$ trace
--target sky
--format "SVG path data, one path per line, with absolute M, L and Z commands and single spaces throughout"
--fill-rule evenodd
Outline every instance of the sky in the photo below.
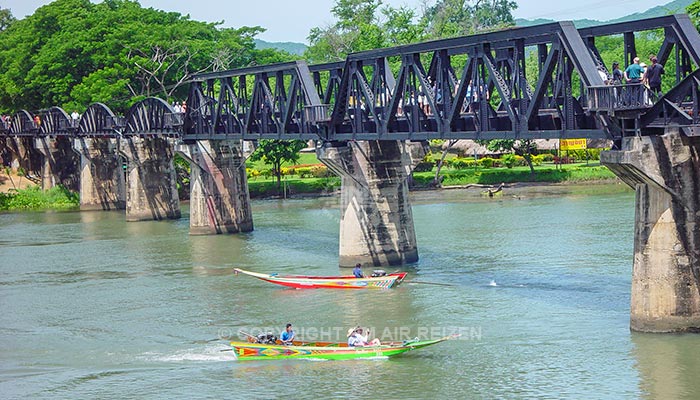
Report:
M 223 21 L 225 27 L 260 26 L 268 30 L 257 37 L 263 40 L 275 42 L 295 42 L 306 43 L 309 30 L 314 27 L 326 27 L 334 22 L 330 10 L 335 2 L 331 0 L 261 0 L 257 1 L 243 0 L 139 0 L 141 6 L 188 14 L 195 20 L 211 22 Z M 650 8 L 670 2 L 671 0 L 588 0 L 567 1 L 545 0 L 516 0 L 518 8 L 514 13 L 514 17 L 527 19 L 544 18 L 559 20 L 567 20 L 587 18 L 603 21 L 620 17 L 636 12 L 642 12 Z M 19 19 L 32 14 L 37 8 L 50 3 L 50 0 L 0 0 L 0 8 L 9 8 L 14 16 Z M 434 4 L 436 0 L 384 0 L 383 3 L 396 7 L 407 6 L 420 11 L 424 3 Z

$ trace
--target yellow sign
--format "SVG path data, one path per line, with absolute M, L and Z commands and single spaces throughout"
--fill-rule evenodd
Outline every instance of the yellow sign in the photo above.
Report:
M 584 139 L 560 139 L 560 150 L 583 150 L 587 148 L 587 139 L 583 138 Z

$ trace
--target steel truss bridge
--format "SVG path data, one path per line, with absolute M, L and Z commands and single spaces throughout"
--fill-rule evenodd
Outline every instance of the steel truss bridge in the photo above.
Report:
M 157 98 L 148 98 L 133 105 L 124 116 L 117 116 L 104 103 L 91 104 L 78 120 L 74 120 L 59 106 L 33 114 L 23 109 L 12 116 L 11 122 L 0 125 L 0 134 L 11 136 L 51 136 L 102 137 L 172 135 L 185 141 L 235 139 L 313 139 L 326 141 L 373 140 L 593 138 L 619 140 L 622 136 L 636 134 L 662 134 L 665 126 L 677 124 L 689 136 L 700 136 L 700 35 L 685 14 L 577 29 L 569 21 L 373 50 L 350 54 L 344 62 L 313 65 L 298 61 L 201 74 L 191 79 L 186 113 L 176 113 L 167 102 Z M 669 75 L 675 73 L 673 87 L 659 98 L 642 87 L 605 85 L 599 69 L 610 75 L 610 69 L 603 61 L 596 45 L 596 39 L 613 36 L 622 37 L 624 56 L 619 62 L 627 66 L 637 54 L 635 36 L 650 31 L 663 32 L 664 38 L 656 54 Z

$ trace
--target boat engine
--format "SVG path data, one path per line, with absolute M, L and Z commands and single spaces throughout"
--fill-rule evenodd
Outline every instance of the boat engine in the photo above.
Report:
M 278 338 L 270 332 L 266 333 L 262 333 L 257 335 L 257 343 L 262 344 L 276 344 Z
M 371 277 L 380 277 L 385 276 L 387 275 L 386 271 L 382 270 L 373 270 Z

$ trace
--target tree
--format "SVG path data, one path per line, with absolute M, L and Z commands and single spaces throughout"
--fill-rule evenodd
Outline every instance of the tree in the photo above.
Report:
M 267 164 L 272 166 L 272 171 L 277 179 L 277 190 L 279 194 L 281 190 L 281 167 L 284 162 L 295 163 L 299 160 L 299 151 L 306 147 L 306 143 L 301 140 L 275 140 L 260 140 L 254 152 L 249 158 L 252 161 L 256 161 L 261 160 Z
M 311 29 L 308 39 L 310 44 L 304 55 L 306 59 L 314 63 L 337 61 L 344 60 L 348 53 L 416 42 L 423 39 L 422 28 L 413 22 L 416 17 L 414 9 L 406 7 L 394 8 L 390 6 L 382 6 L 382 0 L 337 0 L 331 11 L 337 20 L 334 24 L 323 28 L 319 27 Z
M 438 0 L 435 5 L 426 8 L 422 18 L 421 23 L 425 28 L 428 37 L 435 39 L 467 35 L 489 30 L 497 30 L 514 25 L 514 19 L 511 12 L 517 8 L 517 2 L 510 0 L 477 0 L 473 3 L 469 0 Z
M 0 8 L 0 32 L 5 30 L 6 29 L 16 20 L 9 9 L 4 9 Z
M 12 22 L 4 30 L 0 29 L 0 112 L 10 112 L 22 108 L 33 110 L 59 105 L 69 109 L 80 109 L 94 102 L 106 102 L 114 111 L 123 112 L 140 96 L 153 96 L 183 98 L 188 95 L 184 83 L 190 75 L 199 71 L 228 69 L 291 59 L 289 55 L 272 49 L 256 50 L 254 37 L 265 30 L 261 27 L 221 28 L 219 23 L 208 23 L 190 20 L 189 16 L 142 7 L 136 0 L 106 0 L 96 4 L 88 0 L 56 0 L 36 10 L 34 14 L 24 19 Z M 4 13 L 0 13 L 0 25 L 3 20 Z
M 490 140 L 476 141 L 479 143 L 486 146 L 490 151 L 512 151 L 516 154 L 524 158 L 530 169 L 531 175 L 535 175 L 535 172 L 532 160 L 532 151 L 537 149 L 536 143 L 532 140 L 518 139 L 520 140 L 512 140 L 498 139 L 496 140 Z
M 686 9 L 686 11 L 689 15 L 691 19 L 694 23 L 697 29 L 700 30 L 700 0 L 695 0 L 694 2 L 689 5 Z

